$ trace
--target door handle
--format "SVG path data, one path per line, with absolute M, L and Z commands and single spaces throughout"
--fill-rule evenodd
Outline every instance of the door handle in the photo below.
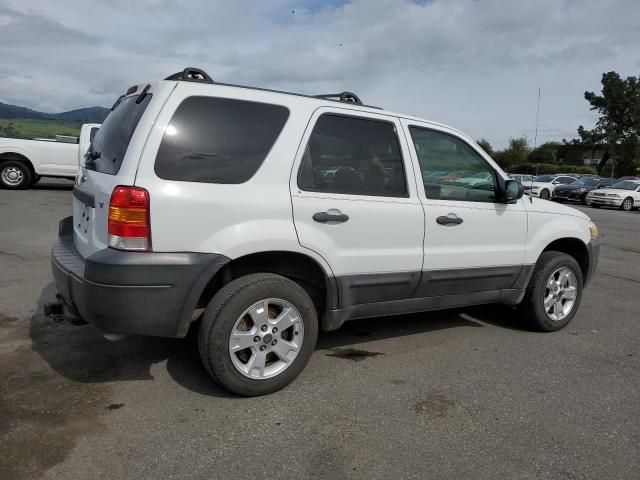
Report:
M 336 222 L 340 223 L 345 222 L 349 219 L 348 215 L 340 213 L 318 212 L 312 216 L 314 221 L 321 223 Z
M 441 216 L 437 217 L 436 222 L 441 225 L 452 225 L 454 226 L 463 223 L 463 219 L 459 217 L 458 217 L 454 214 L 449 214 L 445 216 Z

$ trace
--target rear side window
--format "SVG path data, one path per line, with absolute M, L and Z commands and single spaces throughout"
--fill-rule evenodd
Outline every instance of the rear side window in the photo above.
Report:
M 389 122 L 331 114 L 324 114 L 318 120 L 313 130 L 303 157 L 298 180 L 301 189 L 309 191 L 344 194 L 400 197 L 407 196 L 407 191 L 402 157 L 394 125 Z
M 116 175 L 119 170 L 133 134 L 153 95 L 147 93 L 140 103 L 135 103 L 139 96 L 130 96 L 121 101 L 108 116 L 96 133 L 92 141 L 89 153 L 92 154 L 93 160 L 88 159 L 85 164 L 86 168 L 102 173 Z
M 161 179 L 207 183 L 236 184 L 243 183 L 253 176 L 265 159 L 283 128 L 289 114 L 288 109 L 283 106 L 231 99 L 193 96 L 185 99 L 175 112 L 166 130 L 158 152 L 155 164 L 155 172 Z

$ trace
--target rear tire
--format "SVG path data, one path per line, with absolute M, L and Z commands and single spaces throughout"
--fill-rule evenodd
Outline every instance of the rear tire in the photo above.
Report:
M 634 203 L 632 198 L 630 197 L 626 197 L 620 206 L 620 209 L 624 211 L 629 211 L 633 210 L 633 207 Z
M 595 204 L 594 204 L 589 205 L 593 208 L 600 208 L 601 205 Z
M 285 387 L 299 375 L 308 362 L 314 350 L 318 334 L 318 324 L 317 313 L 313 302 L 305 290 L 298 284 L 282 276 L 268 273 L 257 273 L 238 278 L 220 289 L 210 302 L 203 316 L 199 334 L 199 352 L 206 369 L 218 384 L 230 391 L 243 396 L 258 396 L 274 392 Z M 237 341 L 238 349 L 232 352 L 232 345 Z M 278 313 L 278 304 L 283 307 Z
M 32 175 L 29 167 L 22 162 L 14 160 L 7 160 L 0 163 L 0 188 L 15 190 L 21 189 L 25 189 L 29 187 L 32 181 Z
M 555 251 L 547 251 L 542 253 L 536 265 L 520 308 L 532 328 L 539 331 L 550 332 L 562 329 L 572 320 L 579 308 L 582 296 L 583 284 L 583 277 L 578 263 L 574 258 L 564 253 Z M 563 279 L 564 273 L 568 276 Z

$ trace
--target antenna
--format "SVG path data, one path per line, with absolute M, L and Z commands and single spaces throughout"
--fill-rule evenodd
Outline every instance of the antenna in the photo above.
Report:
M 541 98 L 541 89 L 539 86 L 538 91 L 537 107 L 536 120 L 535 129 L 534 146 L 534 150 L 537 146 L 538 127 L 539 119 L 540 104 Z

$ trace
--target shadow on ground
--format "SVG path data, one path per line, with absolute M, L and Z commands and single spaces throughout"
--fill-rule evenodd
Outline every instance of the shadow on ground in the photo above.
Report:
M 55 179 L 51 180 L 41 181 L 34 185 L 29 188 L 36 190 L 45 190 L 43 191 L 52 190 L 72 190 L 74 185 L 73 180 L 59 179 Z
M 63 322 L 55 322 L 41 314 L 43 305 L 55 298 L 55 287 L 52 282 L 42 292 L 39 300 L 37 313 L 31 318 L 30 331 L 32 347 L 57 373 L 70 380 L 83 383 L 99 383 L 134 380 L 152 380 L 151 367 L 166 360 L 166 368 L 171 377 L 179 384 L 188 390 L 205 395 L 227 397 L 228 393 L 215 385 L 201 364 L 198 354 L 196 324 L 185 339 L 172 339 L 132 336 L 116 341 L 106 340 L 99 331 L 90 325 L 73 326 Z M 318 350 L 338 350 L 347 351 L 355 345 L 364 350 L 363 343 L 460 327 L 483 327 L 489 324 L 515 329 L 512 318 L 508 318 L 509 310 L 492 307 L 479 307 L 463 311 L 454 310 L 360 320 L 346 323 L 339 331 L 321 333 L 317 345 Z

